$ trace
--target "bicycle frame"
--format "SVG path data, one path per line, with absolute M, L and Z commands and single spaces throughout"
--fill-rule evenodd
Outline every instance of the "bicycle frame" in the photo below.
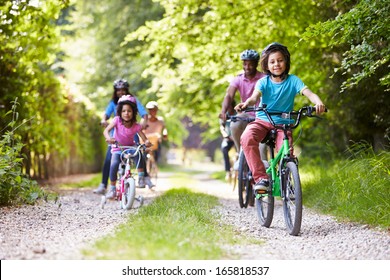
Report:
M 120 180 L 119 189 L 117 189 L 117 192 L 118 200 L 120 200 L 122 199 L 122 195 L 125 191 L 125 180 L 133 176 L 132 172 L 131 171 L 131 158 L 128 154 L 126 160 L 125 164 L 125 168 L 124 173 L 121 177 Z
M 266 110 L 266 105 L 262 106 L 264 107 L 250 108 L 245 111 L 254 111 L 261 110 L 265 112 L 270 122 L 274 127 L 275 130 L 283 130 L 284 134 L 283 143 L 278 153 L 274 157 L 274 151 L 275 145 L 272 139 L 273 143 L 269 144 L 271 152 L 271 157 L 268 162 L 269 166 L 266 170 L 267 174 L 271 174 L 270 178 L 272 186 L 272 195 L 282 197 L 281 189 L 280 174 L 278 174 L 282 169 L 283 165 L 290 156 L 290 148 L 289 141 L 287 133 L 288 130 L 296 128 L 299 124 L 304 111 L 307 111 L 307 116 L 312 116 L 312 112 L 316 108 L 309 106 L 303 107 L 297 112 L 283 113 L 271 113 Z M 291 124 L 276 125 L 271 117 L 273 114 L 277 115 L 284 114 L 290 118 L 291 115 L 297 115 L 297 119 Z M 267 195 L 269 194 L 256 194 L 256 198 Z M 278 171 L 277 166 L 280 166 Z
M 290 150 L 288 138 L 286 140 L 286 134 L 283 143 L 282 148 L 280 149 L 275 157 L 273 157 L 273 151 L 271 151 L 271 158 L 269 161 L 270 166 L 266 169 L 266 173 L 271 174 L 271 182 L 273 187 L 272 190 L 273 196 L 281 196 L 280 179 L 278 175 L 277 167 L 282 158 L 285 158 L 289 156 Z M 256 197 L 261 195 L 262 194 L 257 194 Z
M 132 167 L 138 168 L 141 158 L 143 154 L 140 149 L 146 150 L 146 146 L 143 144 L 137 146 L 136 148 L 132 146 L 121 146 L 121 163 L 119 164 L 124 164 L 125 168 L 117 186 L 117 200 L 122 202 L 123 196 L 126 192 L 126 181 L 131 180 L 134 182 L 134 179 L 132 171 Z M 138 154 L 139 158 L 138 156 L 138 162 L 133 164 L 132 163 L 132 158 L 136 157 Z M 127 160 L 123 160 L 124 157 Z M 135 189 L 135 184 L 134 187 Z
M 140 162 L 140 156 L 144 156 L 141 151 L 141 149 L 146 149 L 145 144 L 141 144 L 136 147 L 130 146 L 120 146 L 121 150 L 121 164 L 125 165 L 124 175 L 120 178 L 126 179 L 130 177 L 132 177 L 131 166 L 132 168 L 131 158 L 133 158 L 138 155 L 140 155 L 139 156 L 138 162 L 134 164 L 136 169 L 137 167 L 138 169 Z M 123 154 L 127 161 L 123 161 L 122 158 Z M 134 151 L 134 153 L 131 153 L 127 151 Z

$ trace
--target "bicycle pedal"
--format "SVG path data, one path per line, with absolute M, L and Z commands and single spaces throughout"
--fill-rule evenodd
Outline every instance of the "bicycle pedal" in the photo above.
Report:
M 261 195 L 266 194 L 269 192 L 266 190 L 257 190 L 255 193 Z

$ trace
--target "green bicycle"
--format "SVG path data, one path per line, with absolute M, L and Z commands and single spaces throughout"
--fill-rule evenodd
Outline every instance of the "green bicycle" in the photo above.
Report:
M 244 111 L 263 111 L 274 128 L 270 131 L 262 142 L 266 144 L 269 148 L 270 154 L 270 161 L 263 160 L 269 179 L 271 190 L 260 194 L 254 194 L 257 214 L 260 224 L 265 227 L 270 227 L 273 219 L 275 197 L 281 197 L 283 205 L 283 210 L 285 222 L 290 235 L 296 236 L 300 233 L 302 218 L 302 193 L 300 177 L 298 167 L 298 160 L 290 154 L 290 147 L 288 139 L 287 132 L 297 127 L 300 123 L 302 116 L 311 117 L 319 117 L 313 114 L 315 107 L 311 106 L 305 106 L 296 111 L 286 113 L 276 112 L 269 112 L 266 108 L 265 104 L 261 107 L 249 107 Z M 282 130 L 284 133 L 283 145 L 275 156 L 275 150 L 277 130 Z M 274 123 L 271 115 L 278 115 L 286 119 L 291 119 L 294 123 L 279 125 Z M 254 185 L 252 174 L 249 170 L 242 180 L 248 184 Z M 241 164 L 248 166 L 246 162 Z M 245 157 L 242 159 L 245 161 Z

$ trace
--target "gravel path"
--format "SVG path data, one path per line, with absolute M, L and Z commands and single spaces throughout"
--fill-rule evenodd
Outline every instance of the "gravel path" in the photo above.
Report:
M 231 246 L 225 249 L 244 259 L 293 260 L 390 260 L 390 236 L 388 232 L 372 229 L 367 226 L 349 223 L 340 223 L 330 216 L 320 215 L 308 209 L 304 209 L 304 213 L 301 234 L 297 237 L 290 236 L 285 229 L 281 203 L 276 204 L 273 223 L 269 229 L 261 227 L 257 221 L 255 209 L 251 207 L 242 210 L 238 204 L 236 191 L 232 192 L 232 187 L 226 183 L 210 179 L 206 172 L 194 176 L 194 183 L 188 187 L 219 197 L 221 204 L 216 210 L 220 213 L 223 221 L 234 226 L 238 233 L 266 241 L 263 245 Z M 125 221 L 127 216 L 135 214 L 138 210 L 123 211 L 118 208 L 118 204 L 114 202 L 107 203 L 104 210 L 100 208 L 100 196 L 92 193 L 92 189 L 86 189 L 75 191 L 62 191 L 59 202 L 42 203 L 35 206 L 25 206 L 18 208 L 0 208 L 0 259 L 42 259 L 46 260 L 67 259 L 83 259 L 81 250 L 91 245 L 96 239 L 105 237 L 114 232 L 116 226 Z M 161 174 L 156 191 L 151 191 L 147 189 L 136 190 L 145 197 L 145 204 L 149 203 L 156 197 L 168 189 L 169 174 Z M 203 164 L 202 169 L 209 171 L 213 169 Z

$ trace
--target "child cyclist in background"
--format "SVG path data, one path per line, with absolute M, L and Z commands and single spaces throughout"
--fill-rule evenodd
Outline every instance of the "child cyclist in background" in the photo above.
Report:
M 117 114 L 109 125 L 105 129 L 103 133 L 107 143 L 112 144 L 118 143 L 119 146 L 111 145 L 111 151 L 112 155 L 110 169 L 110 179 L 111 183 L 109 191 L 106 196 L 106 198 L 111 199 L 115 198 L 116 194 L 116 188 L 117 174 L 120 162 L 121 146 L 135 146 L 134 137 L 137 133 L 148 148 L 152 145 L 142 131 L 142 126 L 136 121 L 137 109 L 136 100 L 133 96 L 127 95 L 123 95 L 118 101 Z M 144 178 L 144 159 L 138 155 L 135 159 L 135 162 L 139 162 L 138 166 L 138 174 L 139 178 Z M 113 137 L 108 133 L 115 128 Z
M 315 94 L 295 75 L 289 74 L 290 66 L 290 54 L 286 46 L 277 43 L 272 43 L 265 48 L 261 55 L 261 66 L 264 72 L 269 74 L 257 82 L 252 96 L 244 102 L 239 104 L 234 108 L 239 112 L 247 107 L 253 105 L 262 97 L 262 103 L 267 105 L 267 110 L 271 112 L 289 112 L 293 110 L 294 100 L 297 94 L 305 95 L 309 100 L 315 104 L 317 114 L 322 114 L 325 110 L 325 106 L 319 97 Z M 256 114 L 256 120 L 248 125 L 241 137 L 241 144 L 255 182 L 253 189 L 255 193 L 269 191 L 269 183 L 267 174 L 258 149 L 259 144 L 266 136 L 268 132 L 274 128 L 263 111 L 258 111 Z M 279 150 L 283 141 L 283 131 L 278 130 L 277 134 L 276 149 Z M 281 118 L 280 116 L 271 116 L 276 124 L 280 124 L 289 123 L 289 120 Z M 292 134 L 290 130 L 289 135 L 290 146 L 292 147 Z
M 127 80 L 121 78 L 114 81 L 113 86 L 114 91 L 111 99 L 107 107 L 102 119 L 101 124 L 104 128 L 108 126 L 108 119 L 112 116 L 116 116 L 116 110 L 119 98 L 124 95 L 128 95 L 133 96 L 136 98 L 138 112 L 142 119 L 140 122 L 144 129 L 147 125 L 148 115 L 146 110 L 142 104 L 134 94 L 130 92 L 129 88 L 130 86 Z M 111 162 L 111 147 L 112 146 L 108 145 L 102 171 L 102 180 L 98 187 L 93 192 L 97 194 L 105 194 L 109 179 L 109 175 Z M 145 185 L 152 186 L 150 178 L 146 173 L 145 176 L 141 181 L 137 182 L 140 187 L 144 187 Z M 113 129 L 110 133 L 113 135 Z

